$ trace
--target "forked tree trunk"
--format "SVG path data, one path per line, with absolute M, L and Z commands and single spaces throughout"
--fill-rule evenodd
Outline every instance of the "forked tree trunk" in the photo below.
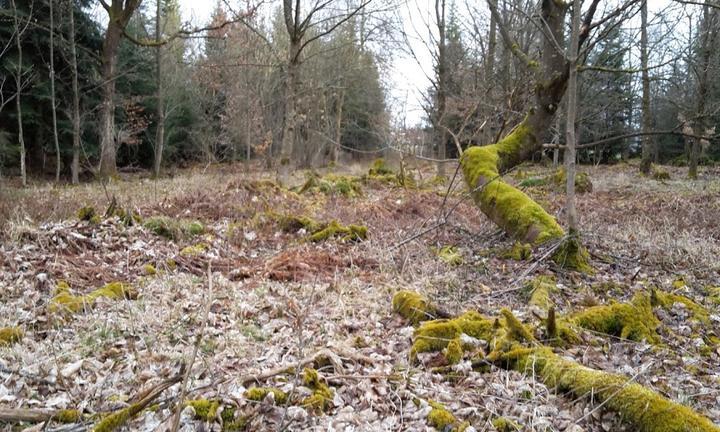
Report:
M 521 241 L 535 245 L 564 237 L 564 230 L 550 214 L 523 192 L 502 181 L 501 174 L 529 158 L 534 153 L 540 150 L 549 126 L 552 122 L 567 86 L 570 67 L 563 54 L 555 46 L 565 46 L 564 25 L 568 4 L 551 0 L 543 0 L 541 15 L 552 38 L 545 37 L 542 44 L 541 65 L 527 58 L 523 58 L 528 66 L 535 71 L 537 78 L 533 103 L 522 122 L 507 136 L 495 144 L 479 147 L 472 147 L 465 151 L 461 159 L 461 165 L 466 183 L 471 190 L 474 200 L 484 214 L 511 236 Z M 506 30 L 495 16 L 507 47 L 521 57 L 523 53 L 517 53 L 517 45 L 512 43 Z M 570 258 L 561 253 L 568 267 L 582 267 L 582 263 L 575 263 L 575 257 Z M 595 0 L 590 7 L 585 22 L 592 18 L 597 5 Z M 487 0 L 494 16 L 498 14 L 493 0 Z M 581 32 L 579 45 L 588 35 Z

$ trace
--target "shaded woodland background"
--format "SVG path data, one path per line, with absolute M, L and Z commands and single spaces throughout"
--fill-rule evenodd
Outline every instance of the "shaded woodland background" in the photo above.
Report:
M 401 25 L 403 4 L 348 1 L 301 5 L 301 21 L 288 23 L 280 3 L 216 3 L 211 21 L 196 27 L 182 22 L 178 0 L 127 2 L 125 36 L 118 38 L 116 73 L 109 77 L 103 69 L 108 54 L 103 45 L 107 37 L 107 13 L 92 1 L 54 1 L 40 0 L 2 0 L 0 19 L 0 91 L 0 172 L 3 177 L 23 176 L 22 159 L 30 176 L 73 180 L 73 159 L 78 161 L 78 178 L 92 178 L 100 166 L 104 131 L 102 125 L 106 83 L 114 82 L 112 145 L 119 169 L 129 171 L 179 167 L 196 164 L 263 158 L 269 167 L 280 160 L 283 144 L 292 134 L 291 160 L 296 167 L 319 167 L 336 161 L 339 155 L 356 158 L 375 157 L 392 150 L 441 159 L 457 157 L 457 147 L 495 142 L 520 121 L 532 91 L 527 69 L 503 44 L 495 21 L 483 2 L 437 1 L 428 5 L 432 18 L 414 25 L 429 36 L 422 46 Z M 717 5 L 708 0 L 704 5 L 672 2 L 650 13 L 647 29 L 648 64 L 643 68 L 640 55 L 639 1 L 602 5 L 608 11 L 622 7 L 624 12 L 595 29 L 593 45 L 581 55 L 578 94 L 578 161 L 588 163 L 611 163 L 641 155 L 642 137 L 633 135 L 641 131 L 664 132 L 645 139 L 653 162 L 684 165 L 692 153 L 693 139 L 678 133 L 708 137 L 698 144 L 700 162 L 708 164 L 720 158 L 720 149 L 713 129 L 720 119 L 719 55 L 715 47 L 720 26 Z M 425 120 L 419 124 L 409 124 L 397 107 L 404 101 L 393 100 L 388 78 L 394 55 L 417 56 L 419 48 L 427 50 L 434 60 L 434 75 L 424 98 Z M 525 52 L 536 51 L 541 30 L 529 21 L 536 6 L 534 1 L 510 0 L 498 2 L 503 27 Z M 560 119 L 552 128 L 550 141 L 563 145 L 565 133 Z M 643 122 L 643 70 L 648 73 L 647 119 Z M 73 90 L 73 63 L 77 69 L 77 90 Z M 53 121 L 53 99 L 56 110 L 56 128 Z M 77 115 L 72 105 L 77 94 Z

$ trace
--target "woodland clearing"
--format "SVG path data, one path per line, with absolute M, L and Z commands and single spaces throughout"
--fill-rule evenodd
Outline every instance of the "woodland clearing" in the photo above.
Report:
M 594 369 L 618 373 L 698 412 L 716 424 L 720 423 L 720 229 L 720 169 L 707 167 L 699 180 L 687 181 L 677 168 L 667 167 L 671 179 L 659 181 L 642 176 L 632 164 L 579 168 L 592 180 L 592 191 L 577 195 L 583 240 L 591 255 L 593 275 L 561 270 L 537 248 L 524 261 L 511 258 L 514 243 L 475 207 L 458 175 L 449 194 L 428 165 L 406 170 L 416 181 L 399 183 L 392 175 L 365 177 L 367 165 L 344 167 L 304 192 L 277 187 L 270 172 L 237 164 L 182 171 L 173 177 L 153 180 L 134 175 L 101 184 L 62 187 L 40 184 L 24 189 L 3 186 L 0 207 L 0 328 L 19 328 L 20 336 L 0 346 L 0 407 L 45 410 L 56 417 L 46 423 L 22 423 L 29 430 L 95 430 L 108 413 L 131 408 L 159 386 L 162 393 L 127 419 L 127 430 L 169 430 L 178 400 L 184 399 L 179 430 L 431 430 L 438 403 L 475 430 L 590 431 L 633 430 L 615 413 L 593 402 L 593 395 L 569 396 L 547 386 L 535 375 L 492 366 L 474 371 L 468 358 L 449 369 L 445 353 L 421 353 L 415 363 L 409 359 L 414 326 L 393 311 L 392 298 L 399 290 L 417 291 L 454 316 L 471 309 L 492 317 L 505 307 L 523 323 L 540 327 L 545 312 L 530 301 L 527 284 L 539 275 L 555 276 L 556 288 L 548 296 L 563 316 L 611 301 L 625 302 L 651 288 L 688 297 L 707 311 L 707 320 L 693 320 L 694 308 L 674 301 L 653 311 L 658 321 L 656 344 L 585 330 L 577 342 L 554 350 L 557 354 Z M 564 201 L 563 192 L 530 180 L 553 174 L 553 167 L 522 165 L 506 176 L 560 220 Z M 333 222 L 367 227 L 367 238 L 330 235 L 310 242 L 310 235 Z M 117 281 L 125 285 L 109 294 L 92 293 Z M 23 430 L 16 422 L 0 422 L 3 430 Z M 57 410 L 78 410 L 76 416 L 60 419 Z M 247 392 L 252 387 L 271 387 L 275 391 Z M 82 207 L 94 209 L 93 215 L 77 215 Z M 299 173 L 294 182 L 300 187 L 306 180 Z M 113 196 L 117 208 L 106 212 Z

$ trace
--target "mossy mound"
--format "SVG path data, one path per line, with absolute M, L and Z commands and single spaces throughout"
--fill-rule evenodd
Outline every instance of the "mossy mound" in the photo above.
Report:
M 530 177 L 524 179 L 519 183 L 519 187 L 528 188 L 544 186 L 548 184 L 548 182 L 547 178 L 539 177 Z
M 684 296 L 671 293 L 666 293 L 652 288 L 650 298 L 652 306 L 659 306 L 667 309 L 671 308 L 674 304 L 679 303 L 685 306 L 690 312 L 695 320 L 703 324 L 707 324 L 710 323 L 710 315 L 707 309 L 688 298 Z
M 346 197 L 355 197 L 363 195 L 361 184 L 361 179 L 355 177 L 332 174 L 328 174 L 322 177 L 315 173 L 310 173 L 307 178 L 306 182 L 298 189 L 298 193 L 322 193 L 326 195 L 340 195 Z
M 419 353 L 440 351 L 447 348 L 451 341 L 458 339 L 462 347 L 462 341 L 459 337 L 464 334 L 473 338 L 483 340 L 491 340 L 495 331 L 495 327 L 493 321 L 486 318 L 474 311 L 469 311 L 455 318 L 426 321 L 417 328 L 414 333 L 414 342 L 410 354 L 411 359 L 415 359 Z
M 590 264 L 590 257 L 589 253 L 582 244 L 578 236 L 571 233 L 562 243 L 552 255 L 552 260 L 561 267 L 569 270 L 573 270 L 587 274 L 593 274 L 594 270 Z
M 663 181 L 670 180 L 671 177 L 669 172 L 661 167 L 652 164 L 651 168 L 651 172 L 650 174 L 653 179 L 659 181 Z
M 582 328 L 613 336 L 636 341 L 646 340 L 650 343 L 659 343 L 659 337 L 656 331 L 660 323 L 654 314 L 649 295 L 642 293 L 637 293 L 630 303 L 623 303 L 613 302 L 609 304 L 590 307 L 569 317 L 568 322 Z
M 204 254 L 209 248 L 209 244 L 202 242 L 192 245 L 188 246 L 184 248 L 180 251 L 180 255 L 186 257 L 194 257 Z
M 96 212 L 94 207 L 90 206 L 85 206 L 80 208 L 77 212 L 77 216 L 78 220 L 90 222 L 92 224 L 97 224 L 101 222 L 101 218 Z
M 522 430 L 522 427 L 517 423 L 511 420 L 504 417 L 496 417 L 491 422 L 493 426 L 497 432 L 518 432 Z
M 327 240 L 331 238 L 338 238 L 345 243 L 347 241 L 352 242 L 359 241 L 367 239 L 367 227 L 359 225 L 352 224 L 345 226 L 334 220 L 322 228 L 312 233 L 308 238 L 312 242 L 319 242 Z
M 157 235 L 173 240 L 177 240 L 183 238 L 190 238 L 205 232 L 205 227 L 198 221 L 178 220 L 162 216 L 148 218 L 143 222 L 143 226 Z
M 280 405 L 285 405 L 288 400 L 288 394 L 276 388 L 268 387 L 254 387 L 247 390 L 244 395 L 248 400 L 257 401 L 264 401 L 268 394 L 272 394 L 275 404 Z
M 190 400 L 186 401 L 186 406 L 192 407 L 195 413 L 195 418 L 208 422 L 211 422 L 215 420 L 217 416 L 217 413 L 221 405 L 219 400 L 213 399 L 197 399 L 195 400 Z
M 137 291 L 129 285 L 119 282 L 112 282 L 85 295 L 74 295 L 70 293 L 70 288 L 66 282 L 60 281 L 57 285 L 55 295 L 49 302 L 48 309 L 51 313 L 60 312 L 74 314 L 87 309 L 91 309 L 97 300 L 101 298 L 114 299 L 133 299 L 137 297 Z
M 79 410 L 73 409 L 64 409 L 59 411 L 53 416 L 52 420 L 65 424 L 78 423 L 82 418 L 82 414 Z
M 144 265 L 143 266 L 143 274 L 149 276 L 153 276 L 157 274 L 157 270 L 154 265 L 153 265 L 149 263 Z
M 394 174 L 394 171 L 387 165 L 386 161 L 382 158 L 377 158 L 379 159 L 374 160 L 371 166 L 368 171 L 368 176 L 378 176 L 390 174 Z
M 303 372 L 303 384 L 311 390 L 312 394 L 304 399 L 303 398 L 302 405 L 316 412 L 322 412 L 330 409 L 333 405 L 333 393 L 329 386 L 323 382 L 316 369 L 305 368 Z
M 298 232 L 299 230 L 303 229 L 310 233 L 317 232 L 323 228 L 323 224 L 307 216 L 299 216 L 286 214 L 282 215 L 274 214 L 272 216 L 277 223 L 279 227 L 283 232 L 292 233 Z
M 588 193 L 593 191 L 593 185 L 588 174 L 583 172 L 577 172 L 575 175 L 575 193 Z M 556 190 L 565 190 L 567 179 L 567 174 L 564 167 L 561 167 L 547 179 L 553 185 Z
M 433 401 L 428 401 L 431 408 L 432 408 L 427 417 L 427 423 L 439 431 L 446 432 L 463 432 L 471 425 L 467 422 L 461 422 L 449 411 L 441 404 Z
M 404 164 L 401 164 L 399 173 L 396 173 L 387 165 L 383 159 L 376 159 L 366 175 L 362 178 L 365 183 L 378 183 L 407 188 L 417 188 L 417 183 L 414 176 L 406 169 Z
M 532 259 L 532 245 L 528 244 L 529 243 L 514 242 L 513 246 L 505 250 L 500 253 L 500 257 L 506 259 L 511 259 L 517 261 L 526 261 Z
M 415 325 L 423 321 L 430 320 L 437 318 L 437 310 L 425 297 L 413 291 L 405 290 L 397 292 L 393 297 L 392 303 L 393 310 Z
M 463 264 L 464 260 L 462 255 L 455 246 L 444 246 L 434 251 L 440 260 L 451 266 L 458 266 Z
M 0 347 L 10 346 L 20 341 L 24 337 L 24 333 L 20 327 L 5 327 L 0 329 Z

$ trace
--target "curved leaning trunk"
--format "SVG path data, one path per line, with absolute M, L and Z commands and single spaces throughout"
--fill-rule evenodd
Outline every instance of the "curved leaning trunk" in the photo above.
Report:
M 564 231 L 557 221 L 538 204 L 523 192 L 504 182 L 501 178 L 501 171 L 513 167 L 523 159 L 523 155 L 532 152 L 537 147 L 538 139 L 530 124 L 528 116 L 506 137 L 495 144 L 479 147 L 471 147 L 463 153 L 460 161 L 466 183 L 472 192 L 473 198 L 484 214 L 511 236 L 523 242 L 538 245 L 549 240 L 564 237 Z

